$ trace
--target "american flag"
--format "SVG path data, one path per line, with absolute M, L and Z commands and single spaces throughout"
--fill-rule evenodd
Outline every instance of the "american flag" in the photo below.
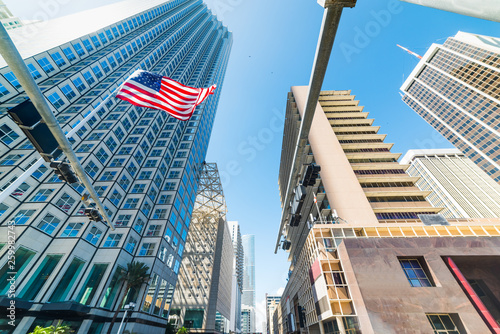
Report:
M 160 75 L 142 70 L 137 70 L 124 82 L 118 91 L 116 97 L 138 106 L 163 110 L 179 120 L 188 120 L 192 115 L 197 105 L 201 104 L 208 95 L 212 94 L 216 87 L 216 85 L 206 88 L 194 88 L 186 86 L 171 79 Z

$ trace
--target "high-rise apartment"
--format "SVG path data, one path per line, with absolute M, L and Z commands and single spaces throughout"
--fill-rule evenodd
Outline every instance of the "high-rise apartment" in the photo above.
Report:
M 409 150 L 401 160 L 401 164 L 409 164 L 407 171 L 408 175 L 420 177 L 416 184 L 422 190 L 431 192 L 427 199 L 433 206 L 445 208 L 439 213 L 448 218 L 491 218 L 500 217 L 500 185 L 493 180 L 468 158 L 457 149 L 424 149 L 420 150 Z
M 242 333 L 255 333 L 255 255 L 255 235 L 243 235 L 242 240 L 244 260 L 243 271 L 242 309 Z M 248 320 L 244 320 L 244 316 L 248 316 Z M 245 326 L 244 327 L 244 323 L 249 325 Z
M 232 289 L 231 318 L 231 331 L 237 333 L 241 333 L 241 310 L 243 286 L 243 270 L 244 260 L 242 238 L 239 223 L 236 221 L 230 221 L 228 223 L 232 241 L 233 243 L 233 248 L 235 256 L 234 259 L 234 265 Z
M 304 154 L 297 158 L 298 175 L 288 188 L 287 183 L 294 157 L 293 153 L 306 100 L 308 87 L 293 87 L 288 96 L 279 179 L 279 184 L 284 212 L 279 230 L 281 248 L 289 252 L 290 269 L 289 277 L 273 322 L 275 333 L 403 333 L 409 328 L 424 333 L 442 330 L 452 333 L 488 333 L 492 327 L 497 330 L 500 317 L 498 286 L 499 282 L 495 267 L 500 261 L 500 219 L 446 219 L 438 213 L 443 209 L 434 207 L 425 200 L 430 192 L 418 189 L 415 184 L 419 179 L 404 172 L 410 166 L 397 163 L 399 155 L 390 151 L 392 144 L 384 142 L 385 137 L 349 91 L 325 91 L 320 93 L 308 138 L 308 145 Z M 321 168 L 318 176 L 314 175 L 314 165 Z M 286 197 L 292 197 L 291 203 L 283 203 Z
M 84 214 L 84 204 L 79 200 L 85 189 L 79 184 L 70 185 L 60 181 L 47 165 L 42 165 L 0 205 L 1 230 L 6 231 L 8 222 L 14 221 L 16 234 L 16 294 L 18 298 L 15 333 L 29 333 L 36 325 L 47 326 L 61 319 L 78 333 L 105 333 L 116 310 L 135 301 L 126 330 L 163 334 L 190 224 L 198 183 L 210 136 L 232 42 L 232 35 L 211 13 L 201 0 L 129 0 L 46 22 L 35 29 L 35 35 L 27 35 L 21 27 L 10 32 L 33 77 L 47 99 L 64 132 L 70 131 L 107 96 L 138 68 L 168 76 L 189 86 L 206 87 L 215 83 L 218 87 L 214 94 L 198 107 L 189 121 L 181 122 L 162 111 L 137 107 L 112 97 L 70 140 L 77 155 L 101 198 L 116 229 L 112 230 L 102 222 L 90 221 Z M 26 100 L 26 95 L 11 70 L 0 59 L 0 189 L 4 189 L 41 157 L 5 111 Z M 134 260 L 149 265 L 150 282 L 127 292 L 118 279 L 122 270 Z M 0 296 L 7 292 L 7 232 L 0 234 Z M 0 305 L 10 302 L 6 296 L 0 298 Z M 117 331 L 119 320 L 113 330 Z
M 403 100 L 409 106 L 497 182 L 500 182 L 500 120 L 497 116 L 500 109 L 500 39 L 468 33 L 459 32 L 453 37 L 448 38 L 443 45 L 434 44 L 430 47 L 402 86 Z
M 170 319 L 174 320 L 178 327 L 183 326 L 189 329 L 190 333 L 229 333 L 230 320 L 232 307 L 231 293 L 233 272 L 234 252 L 229 229 L 226 219 L 226 205 L 218 169 L 216 163 L 206 163 L 201 173 L 195 207 L 192 215 L 190 231 L 187 237 L 186 245 L 178 280 L 174 294 Z
M 281 296 L 275 296 L 266 294 L 266 326 L 265 326 L 267 334 L 278 334 L 274 332 L 273 319 L 273 315 L 275 311 L 278 306 L 281 299 Z

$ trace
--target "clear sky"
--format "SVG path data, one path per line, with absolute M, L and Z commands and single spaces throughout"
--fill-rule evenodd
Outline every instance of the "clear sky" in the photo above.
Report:
M 280 251 L 275 256 L 274 248 L 278 232 L 281 210 L 277 183 L 282 140 L 284 111 L 287 93 L 292 85 L 308 85 L 322 18 L 323 10 L 314 0 L 207 0 L 207 4 L 233 33 L 234 42 L 207 157 L 208 162 L 217 162 L 223 177 L 225 195 L 228 206 L 228 219 L 239 221 L 243 234 L 254 234 L 256 255 L 256 299 L 260 308 L 258 313 L 257 330 L 265 319 L 263 301 L 266 293 L 274 294 L 285 286 L 288 268 L 287 253 Z M 324 90 L 350 90 L 375 120 L 374 124 L 381 126 L 380 133 L 388 134 L 386 142 L 395 143 L 392 152 L 405 153 L 408 149 L 452 147 L 449 143 L 401 101 L 398 91 L 405 78 L 419 61 L 395 46 L 400 44 L 422 55 L 432 43 L 443 43 L 445 39 L 461 31 L 500 37 L 500 24 L 392 0 L 359 0 L 355 8 L 344 9 L 323 87 Z M 29 19 L 60 16 L 114 2 L 116 0 L 4 0 L 14 14 Z

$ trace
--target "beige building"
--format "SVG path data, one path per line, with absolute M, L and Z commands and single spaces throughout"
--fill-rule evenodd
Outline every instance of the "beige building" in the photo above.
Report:
M 434 206 L 446 208 L 440 213 L 448 218 L 489 218 L 500 217 L 500 185 L 493 180 L 458 149 L 421 149 L 419 150 L 409 150 L 401 160 L 401 163 L 410 165 L 407 171 L 408 175 L 421 177 L 416 184 L 422 190 L 432 192 L 426 199 Z
M 392 144 L 384 142 L 385 137 L 349 91 L 325 91 L 320 94 L 308 139 L 308 146 L 297 165 L 302 167 L 296 180 L 286 187 L 294 157 L 293 153 L 307 94 L 307 87 L 293 87 L 288 96 L 279 181 L 280 192 L 284 210 L 280 231 L 282 248 L 289 252 L 290 268 L 289 278 L 278 309 L 274 316 L 275 332 L 284 333 L 433 333 L 475 333 L 488 333 L 500 319 L 500 281 L 496 266 L 500 261 L 500 219 L 446 219 L 438 213 L 443 209 L 434 207 L 425 199 L 431 192 L 420 190 L 415 184 L 419 179 L 406 174 L 408 166 L 397 163 L 400 154 L 390 152 Z M 318 178 L 311 172 L 313 166 L 321 166 Z M 293 193 L 291 203 L 283 203 L 289 193 Z M 475 309 L 481 307 L 477 301 L 484 303 L 481 315 Z
M 202 172 L 190 229 L 175 291 L 169 320 L 179 327 L 183 326 L 189 329 L 190 333 L 229 333 L 229 322 L 231 315 L 231 293 L 233 273 L 233 262 L 234 256 L 232 240 L 226 219 L 226 206 L 219 174 L 216 163 L 206 163 Z

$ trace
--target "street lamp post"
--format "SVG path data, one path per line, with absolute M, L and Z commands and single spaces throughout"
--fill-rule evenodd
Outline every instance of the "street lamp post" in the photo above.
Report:
M 130 308 L 133 312 L 133 310 L 136 305 L 135 303 L 131 302 L 130 303 L 124 306 L 125 312 L 124 314 L 118 330 L 117 334 L 121 334 L 121 331 L 129 310 Z M 125 329 L 124 327 L 123 329 Z

